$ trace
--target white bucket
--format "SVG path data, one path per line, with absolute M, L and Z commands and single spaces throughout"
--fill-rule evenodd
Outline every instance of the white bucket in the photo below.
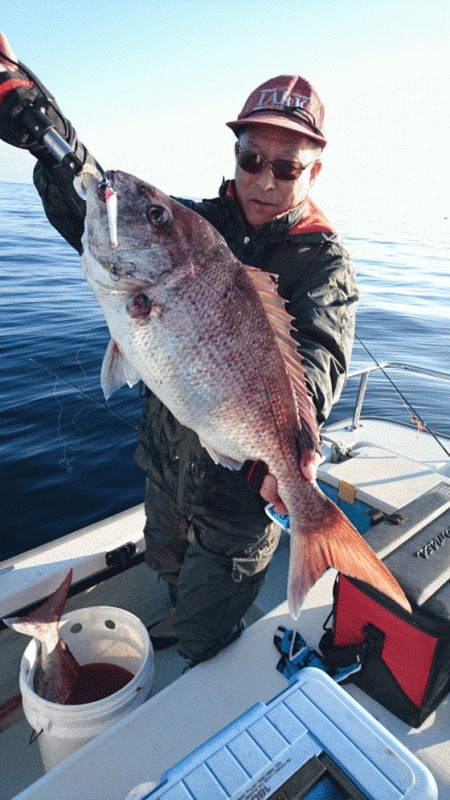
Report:
M 97 663 L 107 663 L 122 667 L 134 674 L 134 678 L 117 692 L 98 701 L 77 705 L 68 705 L 51 702 L 42 698 L 34 692 L 32 687 L 40 644 L 34 638 L 27 647 L 22 658 L 19 681 L 25 717 L 37 733 L 41 756 L 45 772 L 50 770 L 96 736 L 109 728 L 146 700 L 151 690 L 154 670 L 153 651 L 148 633 L 142 622 L 134 615 L 122 609 L 105 606 L 80 609 L 63 615 L 59 629 L 61 638 L 67 643 L 72 653 L 80 664 Z

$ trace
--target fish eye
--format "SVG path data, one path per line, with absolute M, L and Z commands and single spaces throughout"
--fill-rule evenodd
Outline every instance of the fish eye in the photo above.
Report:
M 164 208 L 160 206 L 151 206 L 147 211 L 147 216 L 149 220 L 154 226 L 158 227 L 164 224 L 168 221 L 169 217 L 168 211 Z

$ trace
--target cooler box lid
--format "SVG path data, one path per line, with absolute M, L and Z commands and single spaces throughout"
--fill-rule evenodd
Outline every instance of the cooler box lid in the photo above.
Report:
M 164 774 L 159 785 L 144 796 L 146 800 L 276 800 L 324 799 L 329 800 L 403 800 L 426 800 L 438 797 L 435 782 L 428 769 L 408 750 L 324 672 L 313 668 L 306 668 L 293 678 L 288 687 L 267 703 L 258 703 Z

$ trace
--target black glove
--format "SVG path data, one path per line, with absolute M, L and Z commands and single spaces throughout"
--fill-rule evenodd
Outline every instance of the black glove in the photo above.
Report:
M 81 163 L 85 163 L 88 155 L 86 148 L 77 139 L 76 132 L 72 125 L 64 116 L 54 98 L 38 79 L 27 67 L 17 62 L 11 62 L 19 67 L 17 71 L 0 71 L 0 138 L 6 142 L 16 147 L 27 149 L 42 163 L 45 168 L 53 170 L 57 168 L 58 180 L 67 180 L 70 176 L 58 161 L 36 137 L 25 124 L 23 116 L 27 109 L 36 109 L 44 114 L 60 136 L 69 144 Z M 90 155 L 89 162 L 96 163 Z
M 0 71 L 0 139 L 17 147 L 26 147 L 25 140 L 27 136 L 26 132 L 23 127 L 17 119 L 17 113 L 23 111 L 23 101 L 26 101 L 29 95 L 33 95 L 33 82 L 25 77 L 25 75 L 17 71 Z
M 19 63 L 19 71 L 0 71 L 0 138 L 13 146 L 27 149 L 41 160 L 43 155 L 53 160 L 46 165 L 51 166 L 57 162 L 36 139 L 23 122 L 22 116 L 26 107 L 30 106 L 44 113 L 61 136 L 66 141 L 72 146 L 76 143 L 76 133 L 72 125 L 63 115 L 54 98 L 31 71 Z
M 100 176 L 104 173 L 101 167 L 78 139 L 74 128 L 62 113 L 54 98 L 30 70 L 14 58 L 4 37 L 0 33 L 0 66 L 0 139 L 16 147 L 28 149 L 38 160 L 33 173 L 33 180 L 42 200 L 49 221 L 74 248 L 81 252 L 81 237 L 83 232 L 86 207 L 82 192 L 74 187 L 74 173 L 78 173 L 83 165 L 82 171 Z M 65 140 L 71 149 L 60 161 L 46 147 L 41 138 L 48 130 L 46 121 Z M 37 112 L 41 114 L 39 134 L 34 135 L 24 120 L 33 116 Z

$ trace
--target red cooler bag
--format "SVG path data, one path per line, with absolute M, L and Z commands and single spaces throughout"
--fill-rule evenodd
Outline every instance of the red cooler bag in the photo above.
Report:
M 450 622 L 433 615 L 415 606 L 411 615 L 384 594 L 364 583 L 338 574 L 334 589 L 334 600 L 332 613 L 325 624 L 326 631 L 319 645 L 326 663 L 334 668 L 360 661 L 361 668 L 352 674 L 349 680 L 405 722 L 414 727 L 418 727 L 436 707 L 450 690 Z M 332 617 L 332 630 L 326 627 Z

